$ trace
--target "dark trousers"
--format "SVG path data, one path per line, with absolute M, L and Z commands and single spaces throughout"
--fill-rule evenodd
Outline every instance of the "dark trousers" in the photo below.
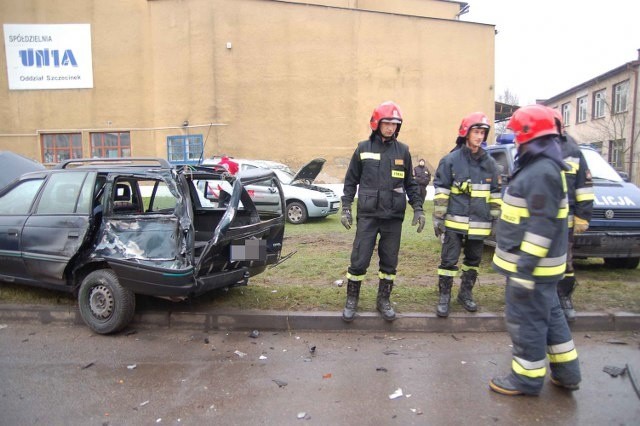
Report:
M 507 328 L 513 343 L 512 380 L 522 392 L 538 395 L 543 385 L 546 371 L 546 362 L 548 353 L 552 376 L 564 384 L 578 384 L 581 378 L 579 364 L 571 333 L 560 305 L 556 290 L 556 282 L 551 283 L 537 283 L 532 291 L 513 285 L 506 285 L 506 300 L 505 315 Z
M 427 193 L 427 187 L 425 186 L 420 185 L 419 187 L 420 193 L 421 198 L 423 202 L 423 204 L 426 199 Z
M 378 247 L 379 265 L 379 271 L 385 274 L 391 275 L 395 275 L 398 262 L 398 255 L 400 246 L 402 227 L 402 219 L 382 219 L 367 217 L 358 217 L 357 222 L 356 233 L 351 254 L 351 263 L 348 269 L 348 273 L 356 277 L 361 277 L 365 275 L 370 263 L 376 241 L 379 235 Z M 356 279 L 357 282 L 363 279 Z
M 468 236 L 447 230 L 445 233 L 441 251 L 441 263 L 439 267 L 439 275 L 453 275 L 448 273 L 440 273 L 440 270 L 453 272 L 458 271 L 457 263 L 461 253 L 464 249 L 463 265 L 470 267 L 479 267 L 482 258 L 483 246 L 483 239 L 469 239 Z

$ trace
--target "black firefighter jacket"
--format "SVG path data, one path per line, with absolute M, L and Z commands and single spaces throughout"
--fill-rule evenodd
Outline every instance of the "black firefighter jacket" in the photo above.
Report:
M 567 135 L 560 138 L 560 146 L 564 162 L 571 168 L 565 172 L 567 182 L 569 207 L 569 228 L 573 227 L 573 217 L 574 215 L 588 222 L 591 218 L 594 198 L 593 186 L 590 172 L 585 159 L 579 147 L 575 141 L 571 136 Z
M 472 157 L 471 152 L 465 144 L 448 154 L 440 160 L 434 179 L 435 194 L 434 199 L 434 216 L 440 219 L 444 218 L 444 224 L 448 229 L 458 233 L 466 234 L 471 239 L 483 239 L 490 235 L 491 230 L 492 218 L 498 216 L 501 197 L 497 166 L 493 158 L 486 153 L 482 148 L 476 156 Z
M 410 152 L 408 146 L 394 138 L 384 143 L 378 134 L 374 133 L 369 139 L 359 143 L 351 159 L 345 178 L 342 200 L 343 207 L 351 206 L 357 190 L 358 194 L 357 215 L 364 217 L 375 217 L 381 219 L 404 219 L 407 197 L 414 210 L 422 210 L 422 201 L 417 183 L 412 175 L 412 164 Z
M 493 259 L 493 266 L 500 274 L 535 282 L 553 282 L 562 278 L 565 270 L 567 247 L 567 225 L 568 209 L 567 186 L 563 171 L 569 169 L 562 160 L 559 146 L 553 138 L 546 138 L 539 141 L 532 141 L 528 145 L 536 150 L 526 152 L 519 159 L 502 199 L 502 208 L 496 231 L 496 247 Z

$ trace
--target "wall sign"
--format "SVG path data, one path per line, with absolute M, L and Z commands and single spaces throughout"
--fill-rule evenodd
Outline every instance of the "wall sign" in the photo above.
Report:
M 93 88 L 92 54 L 91 49 L 91 32 L 89 24 L 4 24 L 4 34 L 9 90 L 35 90 L 58 89 Z

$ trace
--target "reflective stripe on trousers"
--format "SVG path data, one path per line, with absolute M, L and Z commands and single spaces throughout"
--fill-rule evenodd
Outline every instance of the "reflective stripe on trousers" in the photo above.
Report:
M 550 358 L 550 369 L 554 377 L 564 383 L 575 384 L 580 383 L 580 372 L 577 354 L 573 345 L 571 334 L 557 297 L 556 283 L 537 283 L 533 291 L 520 287 L 506 285 L 506 304 L 505 313 L 507 328 L 513 343 L 513 349 L 512 372 L 513 380 L 519 390 L 531 394 L 539 393 L 543 385 L 546 371 L 547 350 L 559 352 Z

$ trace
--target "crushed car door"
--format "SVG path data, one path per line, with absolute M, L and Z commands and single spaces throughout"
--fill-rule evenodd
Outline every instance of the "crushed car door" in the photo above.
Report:
M 90 227 L 90 223 L 94 184 L 96 176 L 95 172 L 79 171 L 66 171 L 62 173 L 55 173 L 51 174 L 44 187 L 34 213 L 27 220 L 24 227 L 21 240 L 25 265 L 30 276 L 35 279 L 50 283 L 57 284 L 64 282 L 64 272 L 71 259 L 78 253 Z
M 246 241 L 252 239 L 266 239 L 266 249 L 269 254 L 268 258 L 271 263 L 275 263 L 279 257 L 282 246 L 284 223 L 284 196 L 280 185 L 273 171 L 257 168 L 239 173 L 232 187 L 228 204 L 213 233 L 213 237 L 205 246 L 198 260 L 197 269 L 200 270 L 210 259 L 208 255 L 214 253 L 227 252 L 225 248 L 229 246 L 232 241 Z M 268 209 L 262 210 L 257 208 L 247 189 L 263 183 L 263 187 L 274 187 L 274 196 L 278 199 L 277 204 Z

